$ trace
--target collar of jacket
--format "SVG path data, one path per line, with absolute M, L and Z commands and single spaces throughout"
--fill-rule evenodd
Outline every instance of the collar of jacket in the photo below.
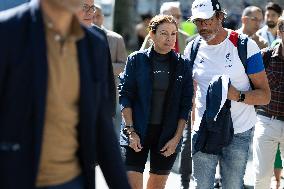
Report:
M 170 58 L 170 60 L 177 60 L 177 64 L 179 59 L 180 61 L 180 57 L 181 55 L 177 53 L 172 50 L 169 52 Z M 153 55 L 154 51 L 154 46 L 152 45 L 147 49 L 145 50 L 146 52 L 147 57 L 151 59 Z
M 169 88 L 174 80 L 174 77 L 176 73 L 175 74 L 176 70 L 176 69 L 180 61 L 181 57 L 181 55 L 180 54 L 175 52 L 172 49 L 169 53 L 170 65 L 169 63 L 170 67 L 170 83 Z M 149 59 L 148 63 L 152 64 L 152 59 L 154 52 L 154 47 L 152 44 L 149 48 L 144 50 L 145 52 L 146 50 L 146 55 Z

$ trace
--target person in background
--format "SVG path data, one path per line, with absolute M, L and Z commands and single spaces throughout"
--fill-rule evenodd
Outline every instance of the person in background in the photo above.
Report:
M 118 75 L 123 71 L 127 57 L 127 54 L 123 37 L 119 34 L 113 31 L 111 31 L 107 29 L 103 26 L 104 21 L 104 17 L 102 9 L 100 5 L 99 4 L 95 4 L 95 10 L 93 18 L 93 24 L 97 26 L 102 29 L 105 33 L 106 34 L 110 50 L 111 58 L 114 74 L 116 86 L 117 86 L 119 82 L 118 79 Z M 120 130 L 121 116 L 120 108 L 118 104 L 118 99 L 117 100 L 116 109 L 116 113 L 114 121 L 114 124 L 117 132 L 118 134 Z M 118 97 L 118 92 L 116 89 L 116 93 L 117 99 Z
M 133 189 L 143 189 L 143 174 L 148 155 L 150 151 L 150 176 L 147 182 L 147 189 L 164 189 L 166 182 L 181 146 L 182 138 L 182 134 L 188 118 L 189 111 L 191 110 L 193 90 L 191 72 L 189 62 L 180 55 L 172 50 L 175 44 L 178 27 L 176 22 L 173 16 L 165 15 L 157 15 L 149 23 L 150 37 L 153 41 L 153 45 L 147 49 L 134 52 L 128 58 L 124 72 L 120 75 L 119 94 L 119 100 L 122 111 L 122 130 L 120 140 L 130 183 Z
M 176 1 L 171 1 L 173 2 L 165 2 L 161 5 L 160 10 L 160 14 L 169 15 L 173 16 L 176 21 L 178 25 L 178 27 L 180 27 L 180 23 L 182 16 L 180 8 L 180 2 Z M 187 38 L 189 38 L 189 35 L 185 32 L 178 28 L 177 39 L 175 44 L 174 49 L 176 52 L 183 53 L 186 45 Z M 149 35 L 149 33 L 145 38 L 145 39 L 140 49 L 145 49 L 151 46 L 151 41 Z
M 140 49 L 145 39 L 145 38 L 148 34 L 149 33 L 148 28 L 149 23 L 153 16 L 149 13 L 145 14 L 142 14 L 141 17 L 142 21 L 136 25 L 135 30 L 138 42 L 138 49 Z
M 256 42 L 259 48 L 262 49 L 267 47 L 268 45 L 267 41 L 262 37 L 258 34 L 255 33 L 260 29 L 260 27 L 263 21 L 263 14 L 261 8 L 254 6 L 249 6 L 244 9 L 241 20 L 242 24 L 241 28 L 238 30 L 237 31 L 238 33 L 242 33 L 247 35 Z
M 103 10 L 99 4 L 95 4 L 95 10 L 93 18 L 93 24 L 94 24 L 100 28 L 106 33 L 109 46 L 110 49 L 111 59 L 113 67 L 115 78 L 117 78 L 119 74 L 123 71 L 127 57 L 127 54 L 123 37 L 119 34 L 113 31 L 107 29 L 103 26 L 104 20 Z
M 270 2 L 266 5 L 265 10 L 265 23 L 266 25 L 258 31 L 257 30 L 257 34 L 261 36 L 267 41 L 269 46 L 271 45 L 273 41 L 277 38 L 277 30 L 276 25 L 277 27 L 277 21 L 280 16 L 281 16 L 282 12 L 282 8 L 277 4 L 273 2 Z
M 263 16 L 262 11 L 259 7 L 253 6 L 249 6 L 244 9 L 242 16 L 242 27 L 236 32 L 240 32 L 246 34 L 250 37 L 256 42 L 260 49 L 267 48 L 268 44 L 265 39 L 257 34 L 256 33 L 259 29 L 263 20 Z M 283 169 L 282 164 L 282 163 L 279 146 L 275 157 L 274 170 L 274 175 L 278 186 L 279 185 L 280 186 L 281 177 L 282 169 Z
M 0 71 L 0 189 L 95 189 L 95 162 L 98 162 L 110 188 L 122 188 L 130 189 L 112 123 L 110 106 L 104 102 L 109 101 L 109 95 L 108 48 L 106 41 L 99 35 L 80 25 L 75 14 L 80 8 L 82 0 L 34 0 L 18 7 L 0 13 Z
M 270 188 L 270 183 L 272 174 L 273 166 L 273 162 L 278 148 L 280 148 L 282 160 L 283 159 L 284 145 L 284 137 L 282 133 L 284 122 L 284 53 L 283 47 L 284 41 L 284 16 L 278 18 L 278 23 L 276 27 L 278 35 L 282 42 L 271 48 L 264 49 L 262 53 L 268 79 L 271 91 L 271 102 L 267 105 L 258 107 L 258 121 L 255 128 L 253 148 L 253 162 L 255 169 L 255 189 L 265 189 Z M 275 184 L 277 189 L 280 187 L 280 177 Z
M 107 43 L 108 49 L 106 56 L 106 57 L 110 60 L 106 62 L 111 65 L 108 66 L 109 85 L 108 87 L 110 92 L 109 97 L 110 98 L 107 103 L 110 103 L 112 115 L 113 119 L 116 115 L 117 93 L 115 82 L 114 74 L 114 70 L 112 65 L 110 51 L 106 34 L 102 29 L 97 26 L 93 24 L 93 19 L 95 15 L 96 8 L 94 4 L 94 0 L 81 0 L 82 4 L 81 8 L 77 11 L 76 15 L 80 22 L 102 38 Z
M 273 47 L 278 44 L 282 41 L 280 38 L 277 38 L 277 39 L 273 41 L 270 47 Z M 282 12 L 282 16 L 284 16 L 284 9 Z

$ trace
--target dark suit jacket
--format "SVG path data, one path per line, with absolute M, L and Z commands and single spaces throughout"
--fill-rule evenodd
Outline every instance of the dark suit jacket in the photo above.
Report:
M 109 76 L 108 74 L 109 80 L 109 86 L 108 84 L 109 90 L 110 104 L 111 108 L 112 116 L 115 116 L 116 112 L 116 87 L 114 73 L 112 64 L 111 59 L 111 55 L 108 41 L 106 33 L 100 28 L 95 25 L 93 25 L 90 27 L 90 31 L 91 30 L 95 33 L 102 36 L 105 41 L 105 42 L 108 47 L 107 54 L 108 62 L 107 60 L 108 68 Z
M 0 48 L 0 189 L 31 189 L 35 188 L 35 181 L 37 174 L 40 159 L 46 102 L 47 84 L 47 60 L 45 34 L 41 10 L 39 5 L 39 1 L 35 0 L 27 4 L 22 5 L 14 9 L 0 13 L 0 39 L 1 43 Z M 105 104 L 109 99 L 109 82 L 108 75 L 109 57 L 103 56 L 108 52 L 107 44 L 101 35 L 94 31 L 84 28 L 85 37 L 77 42 L 78 58 L 80 72 L 80 91 L 78 135 L 79 145 L 78 156 L 80 160 L 86 185 L 88 189 L 95 189 L 95 161 L 98 161 L 108 184 L 112 188 L 117 188 L 126 189 L 130 188 L 127 179 L 120 155 L 118 142 L 113 129 L 110 108 Z

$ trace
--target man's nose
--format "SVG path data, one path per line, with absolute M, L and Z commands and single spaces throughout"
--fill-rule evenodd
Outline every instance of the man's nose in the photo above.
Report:
M 272 21 L 274 19 L 270 16 L 268 16 L 267 19 L 267 21 Z
M 201 30 L 203 30 L 208 29 L 206 24 L 205 23 L 201 23 L 198 27 L 199 32 Z

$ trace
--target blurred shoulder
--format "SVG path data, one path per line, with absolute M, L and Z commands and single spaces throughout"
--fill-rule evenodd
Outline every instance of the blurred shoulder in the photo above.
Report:
M 82 25 L 83 30 L 84 29 L 86 36 L 92 39 L 99 44 L 103 44 L 107 46 L 108 46 L 107 37 L 104 31 L 98 27 L 96 26 L 87 27 Z
M 119 34 L 113 31 L 106 29 L 105 29 L 107 36 L 110 37 L 118 39 L 123 39 L 123 37 Z

